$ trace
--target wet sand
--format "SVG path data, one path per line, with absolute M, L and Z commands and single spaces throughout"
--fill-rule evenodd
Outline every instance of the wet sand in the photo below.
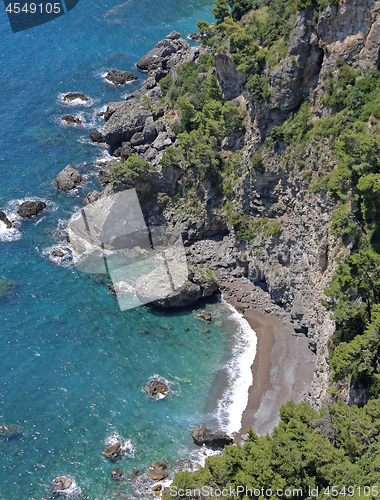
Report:
M 281 406 L 290 400 L 299 402 L 302 395 L 313 380 L 314 366 L 314 356 L 308 347 L 307 338 L 302 334 L 297 334 L 285 316 L 263 312 L 262 307 L 257 307 L 257 300 L 258 294 L 263 296 L 263 309 L 266 301 L 265 293 L 247 280 L 235 280 L 231 282 L 223 282 L 221 288 L 224 299 L 238 310 L 248 322 L 257 335 L 257 349 L 255 358 L 251 367 L 252 371 L 253 381 L 249 389 L 248 404 L 242 416 L 241 429 L 235 439 L 239 442 L 249 427 L 260 436 L 271 432 L 278 423 L 280 418 L 279 413 Z M 271 309 L 268 302 L 266 309 Z

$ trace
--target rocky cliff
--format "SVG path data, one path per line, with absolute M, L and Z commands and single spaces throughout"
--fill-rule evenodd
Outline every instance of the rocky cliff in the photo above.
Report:
M 338 78 L 339 60 L 359 69 L 380 68 L 380 2 L 372 0 L 345 0 L 317 12 L 311 7 L 300 13 L 289 39 L 286 55 L 275 65 L 266 65 L 262 74 L 269 83 L 268 98 L 264 101 L 246 93 L 246 78 L 233 62 L 229 49 L 215 55 L 213 72 L 217 76 L 225 101 L 232 100 L 246 115 L 243 129 L 228 133 L 221 144 L 227 162 L 238 151 L 228 190 L 224 189 L 223 196 L 206 177 L 196 179 L 184 156 L 174 165 L 161 164 L 166 148 L 179 146 L 178 135 L 180 120 L 177 110 L 165 99 L 160 82 L 169 74 L 175 80 L 179 66 L 185 63 L 198 61 L 200 54 L 209 52 L 208 48 L 192 47 L 175 33 L 162 41 L 137 64 L 149 73 L 145 84 L 124 102 L 110 103 L 105 114 L 104 136 L 115 157 L 123 161 L 133 154 L 149 161 L 152 169 L 143 207 L 149 225 L 168 223 L 181 228 L 190 261 L 196 266 L 212 268 L 221 284 L 230 277 L 247 277 L 272 298 L 267 311 L 285 313 L 292 321 L 295 331 L 308 337 L 309 347 L 315 355 L 316 367 L 314 383 L 307 397 L 317 406 L 327 399 L 329 382 L 327 343 L 334 331 L 334 323 L 320 302 L 337 268 L 336 257 L 349 252 L 349 247 L 331 233 L 331 225 L 336 203 L 326 192 L 318 188 L 318 180 L 336 166 L 336 155 L 330 141 L 320 138 L 302 147 L 295 142 L 289 145 L 270 135 L 274 126 L 280 126 L 306 99 L 310 108 L 309 122 L 329 115 L 334 110 L 325 103 L 328 82 Z M 103 186 L 108 184 L 110 165 L 102 165 L 101 178 Z M 242 236 L 241 229 L 246 224 L 250 225 L 249 238 Z M 131 185 L 147 184 L 147 180 L 135 178 Z M 225 183 L 227 174 L 221 173 Z

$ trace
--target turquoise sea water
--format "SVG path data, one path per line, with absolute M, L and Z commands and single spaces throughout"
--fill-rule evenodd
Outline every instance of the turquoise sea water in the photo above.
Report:
M 238 431 L 239 413 L 244 405 L 247 373 L 239 372 L 239 358 L 243 369 L 244 354 L 252 359 L 254 346 L 247 338 L 247 333 L 227 306 L 216 302 L 205 303 L 194 309 L 166 312 L 144 307 L 122 312 L 101 278 L 79 273 L 68 259 L 59 262 L 50 255 L 53 248 L 64 248 L 63 238 L 68 218 L 80 207 L 88 191 L 97 185 L 95 164 L 107 154 L 105 147 L 89 144 L 88 132 L 103 123 L 96 115 L 105 105 L 136 89 L 145 76 L 139 72 L 140 82 L 116 88 L 106 83 L 101 75 L 114 67 L 135 72 L 135 62 L 174 28 L 185 37 L 196 30 L 196 21 L 201 18 L 210 20 L 211 1 L 199 0 L 193 2 L 138 0 L 100 2 L 81 0 L 75 9 L 55 21 L 24 32 L 12 34 L 3 6 L 0 11 L 0 107 L 1 111 L 0 140 L 0 206 L 16 224 L 17 229 L 7 232 L 0 226 L 0 278 L 15 284 L 0 294 L 0 424 L 19 424 L 24 435 L 11 441 L 0 440 L 0 500 L 47 499 L 51 480 L 58 475 L 73 476 L 82 492 L 81 497 L 102 500 L 116 498 L 117 494 L 132 494 L 128 484 L 117 485 L 108 474 L 115 467 L 102 456 L 103 447 L 117 436 L 125 441 L 125 454 L 117 466 L 129 474 L 134 467 L 144 470 L 153 460 L 166 460 L 170 463 L 195 451 L 189 431 L 200 422 Z M 67 194 L 57 192 L 54 178 L 67 164 L 78 165 L 86 180 L 77 191 Z M 22 221 L 16 214 L 18 203 L 31 197 L 44 200 L 49 207 L 38 218 Z M 141 388 L 154 376 L 166 380 L 171 390 L 169 396 L 157 401 L 150 399 Z M 79 90 L 90 97 L 89 105 L 72 107 L 61 103 L 62 94 Z M 83 127 L 68 127 L 59 118 L 68 112 L 85 120 Z M 204 307 L 216 318 L 213 324 L 207 326 L 197 315 Z M 236 377 L 235 391 L 225 391 L 232 374 Z

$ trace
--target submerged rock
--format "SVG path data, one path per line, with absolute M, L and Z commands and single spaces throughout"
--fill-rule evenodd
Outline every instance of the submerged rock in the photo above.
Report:
M 192 437 L 195 444 L 201 446 L 204 444 L 207 446 L 220 448 L 233 443 L 233 439 L 229 435 L 222 431 L 218 430 L 212 430 L 208 428 L 204 425 L 198 425 L 192 432 Z
M 159 470 L 163 470 L 166 469 L 166 464 L 159 462 L 153 462 L 150 466 L 150 468 Z
M 67 191 L 76 188 L 81 182 L 83 178 L 77 170 L 73 168 L 68 164 L 57 176 L 56 181 L 58 188 L 64 191 Z
M 72 93 L 67 93 L 63 98 L 64 102 L 65 101 L 71 102 L 77 99 L 81 100 L 85 102 L 89 100 L 89 98 L 80 93 L 70 92 Z
M 76 124 L 78 125 L 82 123 L 82 122 L 79 118 L 75 118 L 75 117 L 69 114 L 62 117 L 61 120 L 66 122 L 70 124 Z
M 45 207 L 46 209 L 46 203 L 45 203 L 41 201 L 26 201 L 19 205 L 17 212 L 21 217 L 26 218 L 36 215 L 41 212 Z
M 152 396 L 156 396 L 158 394 L 166 394 L 169 390 L 167 386 L 163 383 L 157 380 L 153 380 L 145 386 L 145 390 L 149 393 L 148 394 Z
M 117 468 L 115 469 L 113 469 L 110 473 L 111 478 L 114 480 L 120 480 L 124 478 L 124 472 L 121 470 Z
M 14 227 L 13 223 L 9 220 L 4 212 L 0 211 L 0 221 L 1 221 L 6 225 L 7 229 L 12 229 L 10 228 Z
M 200 317 L 204 319 L 207 322 L 211 323 L 212 321 L 212 317 L 211 313 L 210 313 L 206 311 L 201 311 L 200 313 Z
M 8 440 L 17 438 L 21 437 L 23 433 L 22 432 L 20 427 L 16 424 L 11 424 L 7 425 L 3 424 L 4 425 L 0 425 L 0 439 L 8 439 Z
M 117 460 L 120 456 L 122 451 L 122 447 L 120 442 L 118 442 L 114 444 L 106 447 L 103 453 L 106 457 L 108 459 L 112 461 Z
M 17 282 L 9 281 L 5 280 L 1 280 L 0 283 L 0 299 L 3 299 L 8 297 L 11 293 L 13 289 L 17 286 Z M 1 432 L 0 430 L 0 434 L 1 436 Z
M 126 83 L 127 82 L 133 81 L 138 79 L 138 76 L 127 71 L 126 71 L 115 69 L 109 71 L 105 77 L 107 80 L 116 85 L 121 85 Z

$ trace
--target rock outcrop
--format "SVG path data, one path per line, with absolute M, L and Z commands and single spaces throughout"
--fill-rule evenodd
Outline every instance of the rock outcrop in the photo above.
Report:
M 218 80 L 223 91 L 223 95 L 226 100 L 232 99 L 238 96 L 242 93 L 246 78 L 244 74 L 236 70 L 236 66 L 228 54 L 221 53 L 217 53 L 214 58 L 214 63 Z
M 114 461 L 121 457 L 122 450 L 122 446 L 120 442 L 117 442 L 116 444 L 110 445 L 105 448 L 103 453 L 107 459 L 111 460 L 109 461 Z
M 56 179 L 57 186 L 60 190 L 65 191 L 71 190 L 77 187 L 81 183 L 83 178 L 77 170 L 73 168 L 68 164 L 58 175 Z
M 75 118 L 75 117 L 69 114 L 62 116 L 61 120 L 66 122 L 69 124 L 75 125 L 79 125 L 83 122 L 78 118 Z
M 67 496 L 70 490 L 71 490 L 75 483 L 74 483 L 73 479 L 65 476 L 60 476 L 62 477 L 58 477 L 54 478 L 51 484 L 51 490 L 54 496 Z
M 81 93 L 71 92 L 72 93 L 67 93 L 63 98 L 64 101 L 71 102 L 78 99 L 79 100 L 85 102 L 86 102 L 90 99 Z
M 20 216 L 24 218 L 29 218 L 38 214 L 45 208 L 46 208 L 46 203 L 41 201 L 37 201 L 29 200 L 31 201 L 22 202 L 24 203 L 20 204 L 17 211 Z
M 212 430 L 208 428 L 204 425 L 198 425 L 192 432 L 192 437 L 195 444 L 200 446 L 205 445 L 210 447 L 221 448 L 228 445 L 233 443 L 233 439 L 229 435 L 222 431 L 218 430 Z
M 166 395 L 169 389 L 166 385 L 158 380 L 152 380 L 144 388 L 149 395 L 153 397 L 157 396 L 159 394 Z
M 117 70 L 119 69 L 113 69 L 108 72 L 105 77 L 107 80 L 116 85 L 121 85 L 131 81 L 134 81 L 138 79 L 138 76 L 127 71 Z
M 97 130 L 92 130 L 89 135 L 91 141 L 98 143 L 102 143 L 106 142 L 105 139 L 104 135 L 99 131 Z
M 9 220 L 6 214 L 2 211 L 0 211 L 0 221 L 4 223 L 6 225 L 7 229 L 12 229 L 10 228 L 14 227 L 13 223 Z

